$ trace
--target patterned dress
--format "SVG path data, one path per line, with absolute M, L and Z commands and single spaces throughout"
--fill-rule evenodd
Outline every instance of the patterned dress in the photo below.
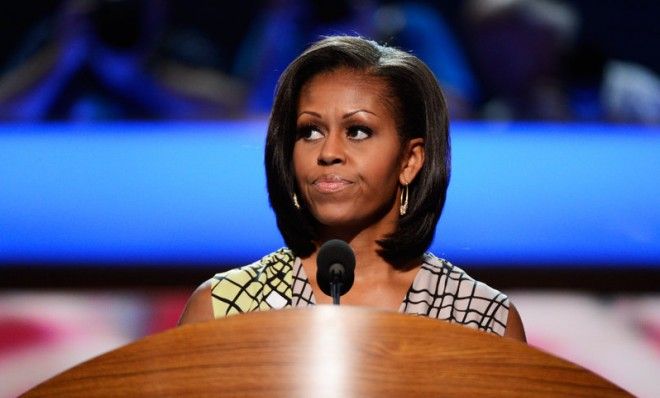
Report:
M 461 269 L 427 252 L 423 257 L 423 262 L 399 308 L 399 312 L 436 318 L 501 335 L 505 332 L 509 308 L 509 301 L 506 295 L 472 278 Z M 294 307 L 303 307 L 315 304 L 314 294 L 301 262 L 289 249 L 283 248 L 249 265 L 214 275 L 212 283 L 212 298 L 214 317 L 219 318 L 245 312 Z

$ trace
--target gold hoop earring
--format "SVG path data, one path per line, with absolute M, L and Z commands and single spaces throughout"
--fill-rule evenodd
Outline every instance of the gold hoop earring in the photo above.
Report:
M 404 184 L 401 192 L 400 203 L 401 201 L 400 208 L 400 215 L 403 216 L 407 213 L 408 207 L 409 193 L 408 188 L 408 184 Z
M 294 192 L 292 196 L 294 207 L 299 210 L 301 208 L 299 203 L 298 200 L 296 193 Z

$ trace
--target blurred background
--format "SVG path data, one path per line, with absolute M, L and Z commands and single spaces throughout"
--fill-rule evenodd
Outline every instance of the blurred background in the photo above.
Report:
M 62 0 L 8 3 L 0 16 L 0 396 L 14 396 L 75 364 L 149 334 L 173 327 L 192 289 L 218 271 L 252 262 L 282 245 L 267 200 L 262 162 L 266 123 L 277 78 L 289 62 L 323 34 L 358 34 L 410 51 L 429 64 L 447 96 L 452 123 L 453 173 L 446 206 L 431 250 L 512 297 L 522 315 L 530 344 L 593 370 L 639 396 L 660 396 L 660 180 L 660 3 L 653 0 L 574 0 L 318 1 L 284 0 L 243 1 L 229 5 L 209 0 Z

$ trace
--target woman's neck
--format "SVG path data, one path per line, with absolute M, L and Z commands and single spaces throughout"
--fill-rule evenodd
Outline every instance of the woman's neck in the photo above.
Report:
M 329 239 L 341 239 L 346 241 L 354 251 L 356 262 L 354 283 L 352 288 L 341 300 L 345 304 L 384 308 L 394 310 L 398 309 L 418 270 L 420 259 L 412 259 L 406 268 L 396 267 L 387 261 L 379 255 L 380 245 L 376 242 L 390 233 L 371 229 L 364 230 L 354 234 L 347 234 L 346 229 L 342 229 L 342 234 L 325 229 L 322 233 L 317 247 Z M 312 286 L 317 303 L 330 303 L 331 299 L 321 292 L 316 281 L 316 261 L 318 249 L 309 256 L 302 259 L 305 271 Z

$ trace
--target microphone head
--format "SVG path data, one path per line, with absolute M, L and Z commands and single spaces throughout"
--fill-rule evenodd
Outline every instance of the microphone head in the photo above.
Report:
M 328 241 L 321 246 L 317 258 L 317 282 L 324 294 L 331 296 L 331 289 L 330 285 L 333 280 L 333 277 L 337 278 L 341 285 L 340 295 L 343 295 L 349 291 L 353 284 L 354 280 L 355 260 L 355 256 L 353 251 L 347 243 L 338 239 L 334 239 Z

